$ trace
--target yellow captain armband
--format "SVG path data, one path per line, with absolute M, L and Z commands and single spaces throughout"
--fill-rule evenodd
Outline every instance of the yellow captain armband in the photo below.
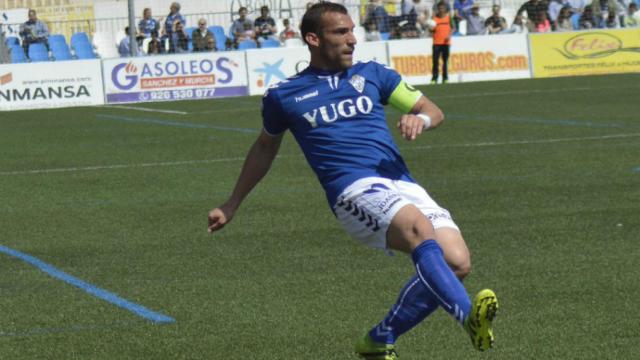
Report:
M 410 112 L 423 94 L 421 92 L 405 82 L 402 79 L 390 96 L 388 100 L 388 103 L 398 110 L 405 114 Z

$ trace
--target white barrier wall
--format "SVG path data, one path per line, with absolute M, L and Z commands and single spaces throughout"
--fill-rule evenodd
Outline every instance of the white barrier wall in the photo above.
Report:
M 119 103 L 197 99 L 248 95 L 247 85 L 245 56 L 244 52 L 224 52 L 222 53 L 196 53 L 160 56 L 109 59 L 103 61 L 103 69 L 106 103 Z
M 0 65 L 0 110 L 9 110 L 99 105 L 104 103 L 103 89 L 100 60 L 77 60 L 56 62 Z
M 449 62 L 449 82 L 460 82 L 525 78 L 531 78 L 528 57 L 527 34 L 456 37 L 452 38 Z M 429 83 L 431 79 L 432 61 L 432 39 L 416 39 L 414 40 L 398 40 L 388 42 L 390 65 L 395 69 L 411 84 L 416 85 Z
M 306 68 L 309 64 L 310 53 L 305 45 L 304 47 L 266 49 L 247 50 L 247 60 L 249 84 L 249 91 L 250 95 L 262 95 L 269 86 L 296 74 Z M 354 55 L 355 61 L 363 61 L 374 60 L 388 65 L 386 43 L 382 42 L 370 42 L 357 45 Z
M 295 74 L 309 65 L 309 53 L 306 47 L 249 50 L 245 52 L 191 53 L 157 56 L 96 60 L 0 65 L 0 110 L 31 108 L 51 108 L 55 107 L 179 100 L 250 95 L 261 95 L 269 86 Z M 525 34 L 457 37 L 452 38 L 451 54 L 449 61 L 449 81 L 454 82 L 531 78 L 531 73 L 529 61 L 528 38 Z M 432 39 L 414 39 L 383 42 L 366 42 L 357 44 L 354 56 L 355 61 L 375 60 L 393 67 L 411 84 L 428 84 L 431 79 L 432 55 Z

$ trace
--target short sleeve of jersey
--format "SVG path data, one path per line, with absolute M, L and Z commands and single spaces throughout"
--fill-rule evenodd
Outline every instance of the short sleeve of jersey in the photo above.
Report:
M 389 98 L 398 85 L 402 79 L 400 75 L 394 70 L 386 66 L 381 64 L 375 63 L 377 70 L 377 75 L 380 86 L 381 94 L 381 99 L 383 104 L 387 104 Z
M 282 106 L 275 89 L 272 89 L 267 91 L 262 101 L 262 109 L 263 125 L 266 132 L 272 135 L 278 135 L 286 131 L 288 127 L 285 115 Z

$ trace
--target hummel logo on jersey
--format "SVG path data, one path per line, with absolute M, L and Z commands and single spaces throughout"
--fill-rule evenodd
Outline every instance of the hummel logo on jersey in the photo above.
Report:
M 349 82 L 359 93 L 363 92 L 366 81 L 365 78 L 357 74 L 353 75 L 349 81 Z
M 299 97 L 295 97 L 295 101 L 298 102 L 300 102 L 310 98 L 315 97 L 319 95 L 319 91 L 317 89 L 316 91 L 303 95 Z
M 360 96 L 354 100 L 355 99 L 347 99 L 337 103 L 333 103 L 314 109 L 310 112 L 306 112 L 302 115 L 310 124 L 312 128 L 316 128 L 318 125 L 318 112 L 320 115 L 321 120 L 325 123 L 331 123 L 341 118 L 350 118 L 356 116 L 358 113 L 363 114 L 369 114 L 374 108 L 373 102 L 368 96 Z

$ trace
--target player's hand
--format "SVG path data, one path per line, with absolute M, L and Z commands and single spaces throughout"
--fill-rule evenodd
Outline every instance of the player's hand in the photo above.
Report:
M 417 136 L 421 134 L 424 128 L 425 123 L 422 119 L 412 114 L 404 114 L 401 118 L 397 125 L 398 129 L 400 130 L 401 136 L 405 139 L 410 141 L 415 140 Z
M 226 224 L 230 222 L 233 217 L 234 210 L 225 205 L 221 206 L 210 211 L 208 215 L 208 233 L 212 233 L 223 228 Z

